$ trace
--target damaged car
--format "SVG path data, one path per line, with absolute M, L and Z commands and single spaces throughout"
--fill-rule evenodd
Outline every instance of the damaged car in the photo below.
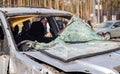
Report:
M 42 8 L 0 8 L 0 37 L 1 41 L 0 46 L 1 44 L 0 55 L 0 73 L 3 74 L 119 74 L 120 72 L 120 42 L 118 41 L 105 40 L 102 36 L 98 34 L 92 29 L 83 22 L 82 19 L 78 18 L 71 13 L 69 12 L 57 10 Z M 58 19 L 60 22 L 62 23 L 58 23 Z

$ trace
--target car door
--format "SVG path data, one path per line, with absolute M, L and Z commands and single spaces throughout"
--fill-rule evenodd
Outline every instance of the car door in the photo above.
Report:
M 5 50 L 9 49 L 7 48 L 7 44 L 6 41 L 7 43 L 5 35 L 3 34 L 2 27 L 0 25 L 0 74 L 7 74 L 8 69 L 7 71 L 8 68 L 9 56 L 8 54 L 10 52 Z M 0 23 L 1 24 L 1 21 Z
M 111 28 L 112 29 L 111 34 L 112 37 L 116 37 L 120 36 L 120 22 L 116 22 Z
M 2 19 L 3 21 L 2 16 L 4 16 L 2 12 L 0 12 L 0 74 L 7 74 L 8 70 L 9 56 L 8 52 L 9 54 L 8 48 L 6 36 L 3 30 L 4 30 L 3 27 Z

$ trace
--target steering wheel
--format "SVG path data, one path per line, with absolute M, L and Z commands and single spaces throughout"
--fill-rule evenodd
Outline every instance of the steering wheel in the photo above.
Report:
M 21 51 L 30 51 L 28 50 L 32 49 L 32 45 L 33 41 L 29 40 L 24 40 L 20 42 L 17 44 L 17 46 L 20 52 Z

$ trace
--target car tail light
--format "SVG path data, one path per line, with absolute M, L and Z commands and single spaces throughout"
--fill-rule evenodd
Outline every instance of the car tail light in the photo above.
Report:
M 99 32 L 98 34 L 102 36 L 105 36 L 107 34 L 103 32 Z
M 103 36 L 107 34 L 103 32 L 102 33 Z

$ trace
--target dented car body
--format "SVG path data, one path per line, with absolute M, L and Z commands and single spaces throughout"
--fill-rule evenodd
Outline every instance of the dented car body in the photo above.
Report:
M 0 8 L 0 24 L 2 29 L 0 37 L 1 38 L 0 63 L 0 72 L 3 74 L 119 74 L 120 72 L 120 42 L 118 41 L 105 41 L 104 38 L 99 35 L 93 30 L 86 25 L 85 24 L 81 19 L 77 18 L 72 14 L 69 12 L 50 9 L 40 8 Z M 63 24 L 58 24 L 56 20 L 61 20 Z M 46 26 L 47 22 L 49 26 Z

